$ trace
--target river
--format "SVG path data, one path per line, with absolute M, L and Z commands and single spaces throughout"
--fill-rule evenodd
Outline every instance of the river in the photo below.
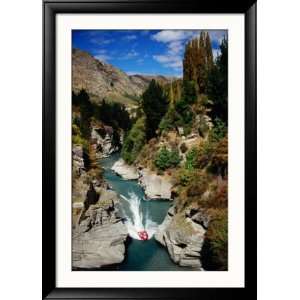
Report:
M 114 173 L 111 169 L 112 165 L 119 159 L 120 155 L 116 153 L 107 158 L 101 159 L 100 163 L 104 170 L 104 177 L 114 191 L 120 195 L 121 206 L 123 213 L 127 219 L 127 225 L 131 238 L 127 246 L 127 251 L 124 262 L 114 268 L 118 270 L 129 271 L 173 271 L 177 270 L 181 271 L 188 270 L 192 270 L 189 268 L 181 267 L 175 264 L 171 259 L 165 247 L 158 243 L 153 236 L 156 230 L 158 225 L 162 223 L 172 202 L 165 200 L 145 200 L 145 195 L 143 190 L 138 184 L 136 180 L 124 180 L 119 176 Z M 149 235 L 150 240 L 144 241 L 138 239 L 137 231 L 144 229 L 145 228 Z

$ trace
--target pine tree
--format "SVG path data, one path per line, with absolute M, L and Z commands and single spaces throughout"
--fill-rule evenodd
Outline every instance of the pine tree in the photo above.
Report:
M 213 66 L 209 73 L 208 78 L 207 93 L 209 97 L 213 102 L 210 114 L 214 121 L 219 119 L 227 125 L 228 113 L 228 43 L 227 39 L 223 39 L 220 48 L 221 54 L 217 57 L 215 66 Z
M 93 106 L 90 101 L 89 96 L 85 90 L 81 90 L 77 96 L 77 97 L 76 101 L 79 103 L 80 107 L 81 118 L 80 119 L 80 127 L 82 134 L 83 137 L 88 140 L 90 137 L 90 132 L 91 132 L 90 128 L 90 124 L 91 118 L 93 114 Z
M 152 80 L 149 85 L 147 89 L 142 96 L 142 108 L 146 116 L 146 135 L 148 140 L 156 136 L 156 131 L 162 118 L 167 111 L 168 104 L 167 97 L 164 92 L 161 86 L 154 80 Z

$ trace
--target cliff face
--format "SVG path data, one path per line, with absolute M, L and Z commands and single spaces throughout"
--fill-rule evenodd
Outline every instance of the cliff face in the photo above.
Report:
M 123 224 L 121 214 L 120 216 L 118 205 L 119 201 L 116 193 L 102 188 L 98 193 L 94 190 L 95 195 L 99 198 L 96 203 L 90 205 L 86 202 L 73 232 L 72 239 L 73 244 L 72 251 L 72 264 L 73 268 L 82 268 L 86 269 L 95 268 L 99 268 L 123 262 L 125 255 L 125 244 L 128 234 L 126 226 Z M 87 198 L 93 192 L 93 188 L 88 191 Z
M 111 65 L 98 60 L 88 53 L 77 49 L 73 49 L 72 54 L 72 91 L 77 92 L 84 88 L 90 96 L 92 101 L 96 103 L 100 103 L 104 97 L 105 98 L 112 101 L 121 102 L 128 105 L 132 105 L 136 104 L 136 100 L 143 92 L 146 89 L 152 78 L 155 78 L 162 83 L 166 83 L 170 82 L 170 79 L 162 76 L 152 76 L 132 75 L 130 76 L 121 70 Z
M 102 179 L 101 171 L 96 169 L 87 170 L 84 165 L 83 152 L 82 146 L 74 144 L 72 154 L 73 161 L 72 192 L 72 212 L 73 216 L 72 221 L 72 267 L 75 269 L 84 269 L 99 268 L 119 263 L 123 261 L 125 256 L 125 244 L 128 234 L 127 229 L 122 218 L 119 207 L 119 199 L 116 193 L 107 189 L 107 185 Z
M 206 215 L 201 212 L 201 210 L 188 208 L 179 213 L 176 206 L 172 206 L 169 210 L 167 215 L 155 235 L 155 239 L 168 249 L 169 254 L 173 261 L 181 266 L 191 267 L 202 271 L 201 255 L 200 255 L 204 241 L 207 225 L 208 227 L 209 220 Z
M 123 140 L 123 133 L 121 130 L 120 135 L 118 141 L 114 141 L 114 130 L 111 126 L 107 126 L 98 122 L 98 125 L 93 125 L 91 129 L 91 140 L 93 143 L 93 147 L 95 148 L 96 154 L 96 159 L 99 159 L 107 157 L 113 153 L 119 151 Z

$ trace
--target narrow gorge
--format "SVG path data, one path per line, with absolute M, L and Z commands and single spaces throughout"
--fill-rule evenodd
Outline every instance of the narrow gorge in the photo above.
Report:
M 228 218 L 228 167 L 227 98 L 227 38 L 220 40 L 218 56 L 213 57 L 210 35 L 204 31 L 186 42 L 182 59 L 183 73 L 182 78 L 155 75 L 129 75 L 114 66 L 99 60 L 79 49 L 74 49 L 72 55 L 72 212 L 72 270 L 164 271 L 170 270 L 189 271 L 228 270 L 228 248 L 227 244 Z

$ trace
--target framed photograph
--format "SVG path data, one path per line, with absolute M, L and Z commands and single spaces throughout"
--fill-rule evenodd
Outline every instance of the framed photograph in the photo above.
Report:
M 154 0 L 136 1 L 64 1 L 43 1 L 43 260 L 43 299 L 241 299 L 246 296 L 256 300 L 256 5 L 255 1 L 220 1 L 214 2 Z

